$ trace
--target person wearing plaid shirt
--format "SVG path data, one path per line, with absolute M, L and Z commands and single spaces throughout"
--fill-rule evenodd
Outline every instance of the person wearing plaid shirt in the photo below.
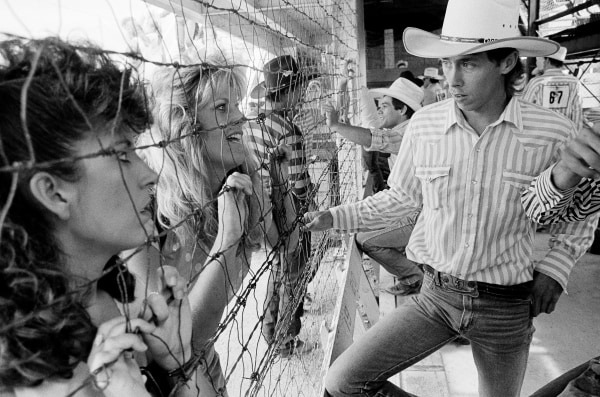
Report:
M 406 50 L 413 55 L 432 58 L 440 57 L 452 98 L 431 105 L 415 113 L 410 121 L 389 181 L 390 188 L 362 201 L 305 215 L 306 228 L 313 231 L 333 229 L 349 232 L 382 227 L 418 208 L 422 209 L 407 247 L 407 258 L 424 265 L 425 277 L 419 294 L 381 319 L 361 338 L 340 355 L 329 369 L 325 382 L 326 391 L 333 396 L 413 396 L 386 380 L 391 376 L 410 366 L 460 336 L 469 339 L 478 373 L 479 395 L 490 397 L 515 397 L 520 394 L 533 332 L 533 316 L 551 312 L 567 283 L 570 270 L 591 243 L 594 222 L 559 223 L 551 227 L 550 249 L 538 263 L 533 260 L 534 225 L 526 216 L 520 197 L 533 178 L 553 163 L 559 146 L 576 134 L 573 124 L 561 115 L 518 98 L 514 93 L 524 70 L 518 56 L 545 56 L 558 51 L 559 44 L 546 39 L 520 36 L 518 30 L 518 0 L 449 0 L 441 36 L 410 27 L 404 31 L 403 39 Z

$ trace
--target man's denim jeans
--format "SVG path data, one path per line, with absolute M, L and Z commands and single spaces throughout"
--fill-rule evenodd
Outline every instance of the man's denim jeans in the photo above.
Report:
M 418 266 L 407 258 L 404 252 L 409 240 L 418 216 L 420 212 L 416 212 L 396 224 L 382 229 L 357 233 L 355 238 L 359 248 L 370 257 L 376 261 L 390 273 L 398 278 L 399 282 L 406 285 L 415 283 L 423 278 L 423 273 Z
M 326 377 L 326 390 L 333 396 L 413 396 L 387 381 L 389 377 L 409 367 L 461 335 L 471 341 L 472 350 L 479 377 L 479 397 L 510 397 L 519 395 L 526 367 L 529 349 L 534 329 L 530 315 L 530 300 L 526 297 L 515 298 L 478 291 L 476 282 L 455 284 L 448 282 L 448 275 L 442 279 L 426 271 L 421 293 L 384 317 L 359 340 L 354 343 L 333 363 Z M 459 284 L 463 290 L 454 286 Z

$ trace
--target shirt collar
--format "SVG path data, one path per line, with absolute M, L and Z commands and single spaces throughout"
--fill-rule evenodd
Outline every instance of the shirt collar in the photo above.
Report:
M 518 99 L 514 96 L 513 96 L 499 117 L 498 120 L 491 124 L 491 126 L 495 126 L 505 122 L 513 124 L 520 132 L 523 132 L 523 124 L 521 114 L 521 108 Z M 448 101 L 448 106 L 450 107 L 447 112 L 447 116 L 445 128 L 445 132 L 446 134 L 455 123 L 461 128 L 466 129 L 468 124 L 463 114 L 455 101 Z
M 404 121 L 392 128 L 393 131 L 400 131 L 406 128 L 410 120 L 411 119 L 408 119 Z

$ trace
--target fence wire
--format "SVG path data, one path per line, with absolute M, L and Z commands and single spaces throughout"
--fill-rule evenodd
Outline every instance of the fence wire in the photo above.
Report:
M 80 54 L 101 54 L 136 74 L 122 73 L 120 87 L 126 91 L 128 79 L 139 79 L 146 88 L 149 114 L 154 113 L 154 125 L 137 137 L 135 147 L 99 142 L 101 149 L 51 160 L 40 159 L 34 148 L 29 126 L 37 121 L 31 118 L 28 92 L 38 79 L 36 59 L 23 67 L 28 69 L 21 91 L 20 119 L 29 158 L 14 162 L 0 143 L 0 175 L 11 184 L 2 190 L 0 226 L 6 230 L 12 220 L 10 214 L 18 182 L 23 176 L 60 166 L 104 158 L 122 159 L 138 153 L 159 176 L 154 191 L 153 230 L 149 231 L 139 213 L 135 215 L 147 241 L 113 259 L 98 277 L 90 279 L 51 301 L 48 305 L 59 305 L 83 294 L 110 274 L 123 275 L 125 266 L 141 281 L 134 294 L 119 284 L 120 311 L 131 322 L 152 293 L 152 266 L 176 265 L 191 291 L 205 277 L 206 263 L 217 261 L 225 277 L 222 285 L 209 285 L 210 291 L 231 290 L 226 309 L 216 322 L 193 319 L 194 332 L 208 334 L 191 368 L 180 362 L 178 376 L 182 386 L 189 371 L 217 363 L 222 369 L 224 388 L 215 380 L 212 393 L 198 388 L 195 395 L 264 396 L 315 396 L 319 394 L 327 333 L 338 292 L 336 265 L 347 249 L 343 240 L 333 233 L 314 235 L 300 232 L 298 248 L 289 251 L 294 230 L 298 230 L 305 212 L 356 200 L 362 185 L 358 154 L 354 146 L 329 132 L 319 108 L 322 101 L 335 101 L 339 94 L 336 90 L 341 61 L 357 58 L 357 29 L 355 4 L 343 0 L 187 1 L 155 0 L 129 4 L 129 13 L 115 7 L 111 12 L 119 35 L 127 46 L 99 49 L 92 43 L 70 40 L 69 47 Z M 250 215 L 238 222 L 245 231 L 234 243 L 216 250 L 214 238 L 223 209 L 218 207 L 229 190 L 225 186 L 203 186 L 218 175 L 227 176 L 232 170 L 224 169 L 227 157 L 234 155 L 229 147 L 211 147 L 207 137 L 216 136 L 221 143 L 227 131 L 242 124 L 245 134 L 250 123 L 266 128 L 271 110 L 262 98 L 251 98 L 251 90 L 261 81 L 263 65 L 273 57 L 291 54 L 297 61 L 303 74 L 312 76 L 293 122 L 301 131 L 301 139 L 293 142 L 294 149 L 304 151 L 306 160 L 292 165 L 311 178 L 305 198 L 297 199 L 291 182 L 277 195 L 274 181 L 267 182 L 264 174 L 270 159 L 252 157 L 253 150 L 247 145 L 248 159 L 234 169 L 250 175 L 254 192 L 247 201 Z M 228 71 L 231 91 L 241 90 L 227 111 L 227 123 L 207 127 L 201 122 L 203 108 L 218 109 L 210 93 L 194 92 L 181 102 L 175 89 L 193 69 L 200 75 Z M 270 306 L 266 291 L 275 288 L 276 298 L 286 287 L 290 300 L 278 310 L 271 340 L 266 339 L 264 327 Z M 17 34 L 3 31 L 1 39 L 23 41 L 41 37 L 8 0 L 4 5 L 23 29 Z M 1 339 L 49 307 L 36 307 L 16 320 L 0 326 Z M 90 130 L 98 128 L 90 109 L 77 106 L 77 93 L 70 92 L 64 81 L 65 100 L 73 102 Z M 172 191 L 179 191 L 186 210 L 173 217 L 160 209 L 168 205 Z M 358 112 L 357 83 L 353 83 L 348 93 L 350 100 L 345 112 L 351 116 Z M 90 374 L 66 394 L 76 396 L 98 380 Z M 238 275 L 224 261 L 230 246 L 237 246 Z M 131 211 L 137 211 L 126 176 L 125 164 L 118 162 L 121 176 L 131 201 Z M 276 239 L 268 241 L 269 223 L 276 224 L 290 218 L 288 225 L 280 227 Z M 175 158 L 181 149 L 196 145 L 199 158 Z M 288 272 L 301 255 L 306 263 L 295 279 L 290 280 Z M 289 346 L 290 333 L 299 310 L 303 310 L 300 330 Z M 69 10 L 65 3 L 56 2 L 56 12 L 66 19 Z M 110 136 L 119 136 L 117 117 L 107 128 Z M 159 104 L 171 112 L 165 119 L 156 120 Z M 284 211 L 291 196 L 294 200 L 294 217 Z M 118 95 L 117 115 L 123 113 L 122 95 Z M 217 79 L 206 85 L 215 93 L 218 89 Z M 243 76 L 246 85 L 232 82 L 237 75 Z M 196 176 L 181 168 L 190 162 Z M 208 162 L 201 156 L 222 156 L 216 161 Z M 231 117 L 238 103 L 241 108 L 240 117 Z M 213 345 L 219 361 L 209 357 Z M 201 368 L 210 380 L 212 368 Z M 161 136 L 161 128 L 172 133 Z M 188 192 L 190 185 L 199 191 Z M 270 146 L 269 155 L 277 152 Z

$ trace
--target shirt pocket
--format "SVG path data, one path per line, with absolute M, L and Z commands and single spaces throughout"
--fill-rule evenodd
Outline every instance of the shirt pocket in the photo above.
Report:
M 533 180 L 534 176 L 514 171 L 508 170 L 503 170 L 502 187 L 502 202 L 506 203 L 508 202 L 512 202 L 516 200 L 520 203 L 521 197 L 522 192 L 529 187 L 532 180 Z
M 436 209 L 447 205 L 448 197 L 448 191 L 449 179 L 451 167 L 449 166 L 437 166 L 433 167 L 416 167 L 415 175 L 421 182 L 423 198 L 423 205 L 425 208 Z

